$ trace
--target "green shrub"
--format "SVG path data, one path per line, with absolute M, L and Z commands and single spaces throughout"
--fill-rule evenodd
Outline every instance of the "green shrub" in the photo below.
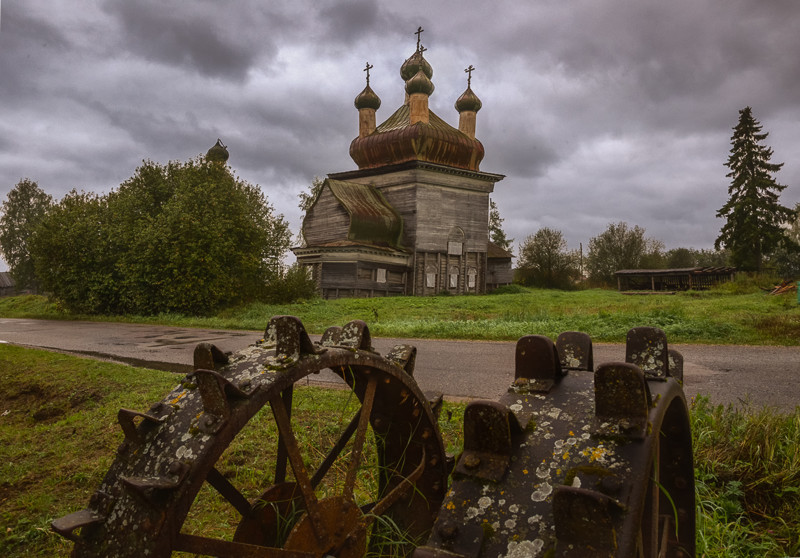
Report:
M 526 293 L 531 291 L 520 284 L 510 284 L 508 285 L 504 285 L 497 288 L 489 293 L 493 295 L 512 294 L 521 294 Z
M 318 298 L 319 294 L 315 280 L 312 278 L 306 267 L 295 263 L 291 266 L 280 276 L 269 283 L 265 290 L 264 301 L 269 304 L 286 304 Z

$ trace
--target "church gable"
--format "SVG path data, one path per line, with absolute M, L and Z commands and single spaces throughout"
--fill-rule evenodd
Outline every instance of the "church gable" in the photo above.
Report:
M 399 248 L 402 235 L 402 220 L 398 214 L 376 189 L 369 185 L 343 181 L 327 179 L 324 183 L 319 195 L 310 209 L 303 224 L 303 235 L 308 245 L 328 245 L 334 243 L 342 244 L 343 240 L 358 245 L 369 245 Z

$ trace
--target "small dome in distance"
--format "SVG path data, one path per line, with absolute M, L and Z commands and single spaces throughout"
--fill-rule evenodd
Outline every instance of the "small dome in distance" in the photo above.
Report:
M 215 145 L 208 150 L 206 154 L 206 159 L 213 162 L 225 163 L 229 157 L 229 153 L 226 146 L 222 144 L 221 140 L 219 138 Z

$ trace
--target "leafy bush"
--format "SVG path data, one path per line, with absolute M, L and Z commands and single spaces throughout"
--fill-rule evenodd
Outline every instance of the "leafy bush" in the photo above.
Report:
M 293 264 L 281 275 L 273 280 L 267 285 L 264 297 L 264 301 L 270 304 L 285 304 L 317 298 L 319 294 L 316 282 L 310 275 L 306 267 L 297 264 Z
M 209 314 L 222 307 L 259 299 L 265 295 L 266 285 L 278 275 L 282 258 L 291 242 L 288 226 L 282 216 L 276 215 L 258 188 L 236 178 L 224 164 L 200 158 L 184 162 L 171 162 L 165 166 L 147 161 L 116 190 L 105 196 L 72 191 L 44 219 L 33 235 L 31 251 L 43 287 L 68 311 L 93 314 L 135 314 L 152 315 L 167 312 Z
M 520 294 L 524 293 L 529 292 L 529 289 L 517 284 L 512 284 L 508 285 L 504 285 L 497 288 L 490 292 L 489 294 L 493 295 L 512 294 Z
M 750 294 L 766 291 L 777 285 L 782 281 L 775 275 L 768 273 L 759 273 L 737 272 L 733 281 L 722 283 L 713 288 L 712 291 L 719 293 L 734 295 Z

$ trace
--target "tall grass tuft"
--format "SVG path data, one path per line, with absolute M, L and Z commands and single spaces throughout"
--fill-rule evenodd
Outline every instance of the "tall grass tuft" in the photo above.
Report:
M 698 525 L 698 556 L 714 557 L 731 556 L 800 556 L 800 427 L 800 406 L 792 414 L 781 414 L 773 409 L 738 409 L 732 406 L 712 406 L 707 398 L 699 397 L 692 404 L 692 431 L 695 449 Z

